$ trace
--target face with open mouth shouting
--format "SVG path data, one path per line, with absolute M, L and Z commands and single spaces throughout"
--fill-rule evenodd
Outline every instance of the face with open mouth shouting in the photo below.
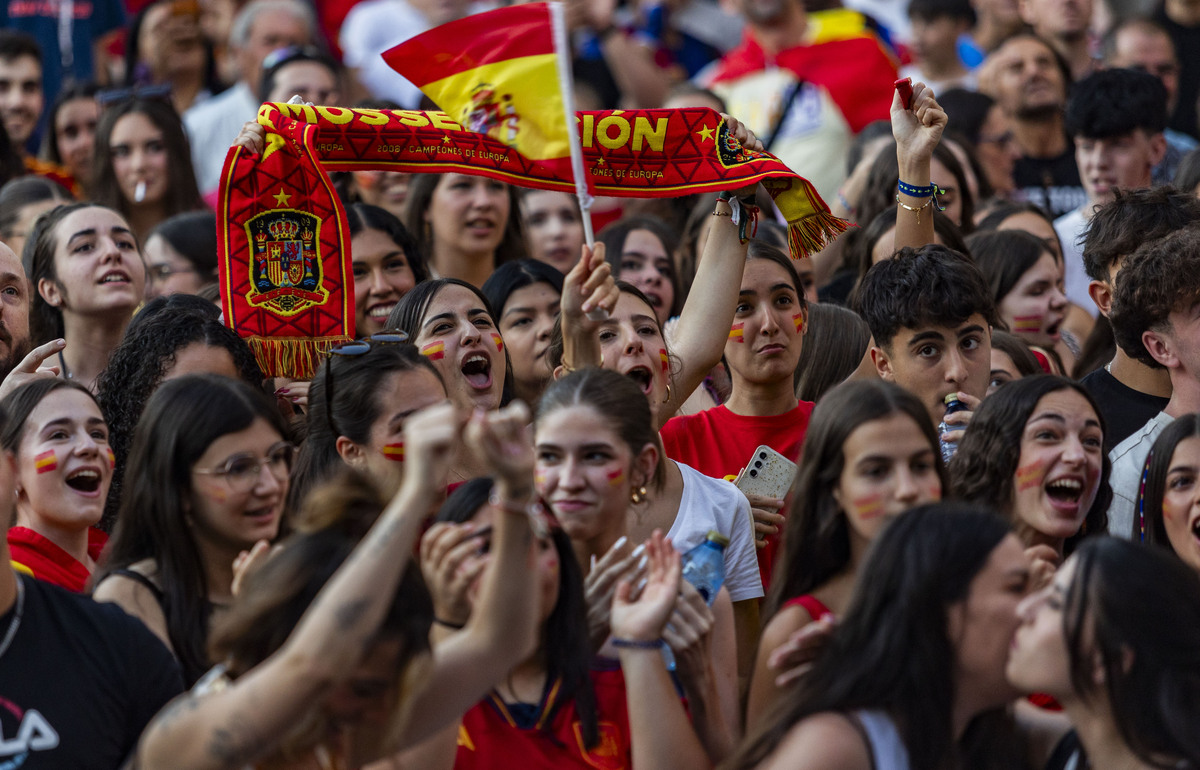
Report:
M 40 279 L 36 288 L 51 306 L 81 314 L 103 314 L 109 312 L 132 313 L 144 296 L 145 270 L 136 239 L 125 220 L 115 211 L 101 206 L 91 206 L 71 212 L 60 221 L 55 230 L 54 268 L 58 280 Z
M 654 309 L 632 294 L 622 292 L 610 317 L 599 326 L 598 334 L 603 360 L 602 367 L 624 374 L 634 380 L 650 402 L 652 413 L 665 399 L 670 373 L 669 361 L 664 364 L 663 357 L 666 353 L 666 346 Z
M 998 312 L 1011 331 L 1029 344 L 1051 347 L 1060 339 L 1060 328 L 1066 312 L 1067 300 L 1063 292 L 1063 265 L 1046 249 L 1038 259 L 1017 281 L 1012 288 L 998 303 Z
M 1195 570 L 1200 573 L 1200 437 L 1194 436 L 1183 440 L 1177 445 L 1169 463 L 1162 503 L 1163 528 L 1172 549 L 1181 559 Z
M 57 531 L 80 531 L 97 523 L 102 516 L 112 474 L 107 425 L 95 400 L 87 393 L 74 387 L 60 387 L 48 393 L 30 413 L 24 424 L 21 440 L 16 453 L 18 516 L 21 523 L 43 533 Z
M 433 363 L 445 381 L 449 397 L 459 408 L 470 410 L 479 407 L 489 411 L 499 407 L 503 389 L 507 365 L 502 338 L 482 298 L 472 290 L 460 285 L 448 284 L 430 301 L 423 318 L 415 342 L 417 346 Z
M 1065 388 L 1047 394 L 1038 401 L 1026 423 L 1022 436 L 1019 460 L 1014 479 L 1014 519 L 1026 542 L 1066 539 L 1078 532 L 1097 495 L 1101 474 L 1103 454 L 1103 435 L 1098 416 L 1085 398 L 1074 389 Z

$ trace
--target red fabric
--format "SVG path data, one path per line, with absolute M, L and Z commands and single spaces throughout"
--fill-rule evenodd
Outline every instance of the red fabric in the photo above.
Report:
M 342 58 L 342 51 L 339 44 L 340 31 L 343 23 L 350 10 L 362 0 L 323 0 L 317 4 L 318 25 L 330 50 L 340 62 Z
M 592 682 L 595 690 L 600 737 L 600 743 L 590 752 L 584 751 L 581 724 L 573 703 L 564 703 L 549 723 L 529 729 L 520 729 L 507 713 L 505 706 L 494 696 L 475 705 L 464 716 L 460 726 L 455 770 L 558 770 L 571 768 L 613 770 L 624 770 L 632 766 L 630 738 L 625 683 L 619 668 L 592 671 Z M 548 711 L 554 696 L 553 690 L 541 708 L 542 718 Z
M 784 607 L 799 606 L 804 608 L 813 620 L 819 620 L 826 616 L 833 616 L 834 614 L 831 610 L 812 594 L 806 594 L 801 596 L 796 597 L 785 602 Z
M 684 463 L 711 477 L 734 481 L 758 446 L 767 445 L 797 463 L 814 404 L 802 401 L 793 411 L 784 414 L 764 417 L 736 415 L 723 405 L 691 415 L 675 417 L 669 420 L 660 433 L 667 456 L 674 460 Z M 768 538 L 766 547 L 757 551 L 764 591 L 768 590 L 776 552 L 783 530 L 779 534 Z
M 31 574 L 36 578 L 75 592 L 83 592 L 91 573 L 86 567 L 49 539 L 26 527 L 16 526 L 8 530 L 7 536 L 12 562 Z M 107 533 L 91 527 L 88 531 L 88 555 L 94 562 L 98 560 L 108 538 Z
M 748 28 L 742 43 L 720 60 L 710 82 L 714 84 L 738 79 L 774 66 L 790 70 L 799 78 L 824 87 L 840 108 L 852 130 L 856 133 L 873 120 L 889 119 L 894 82 L 897 77 L 897 66 L 877 36 L 869 32 L 855 37 L 799 46 L 783 51 L 772 61 Z

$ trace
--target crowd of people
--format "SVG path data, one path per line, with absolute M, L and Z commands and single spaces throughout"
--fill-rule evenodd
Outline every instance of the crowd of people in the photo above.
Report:
M 583 214 L 574 195 L 516 187 L 481 175 L 364 170 L 331 174 L 349 226 L 354 338 L 322 355 L 311 379 L 270 378 L 221 311 L 214 203 L 227 150 L 265 151 L 256 108 L 266 100 L 378 109 L 436 109 L 379 54 L 427 29 L 493 5 L 421 0 L 4 0 L 0 8 L 0 501 L 0 691 L 0 768 L 399 769 L 537 768 L 951 770 L 1200 769 L 1200 0 L 787 0 L 566 1 L 576 99 L 581 109 L 712 107 L 741 146 L 778 155 L 854 226 L 813 255 L 788 254 L 788 235 L 767 193 L 754 186 L 664 199 L 600 198 Z M 693 573 L 716 548 L 717 590 Z M 911 103 L 892 84 L 911 77 Z

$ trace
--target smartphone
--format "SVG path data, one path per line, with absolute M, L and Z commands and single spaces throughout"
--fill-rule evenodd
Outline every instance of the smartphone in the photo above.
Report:
M 785 497 L 791 487 L 797 471 L 797 465 L 786 457 L 768 446 L 762 445 L 757 447 L 749 461 L 736 480 L 735 485 L 745 494 L 751 494 L 781 499 Z
M 899 93 L 903 107 L 907 110 L 911 110 L 913 98 L 912 78 L 903 78 L 905 79 L 896 80 L 894 84 L 895 89 Z

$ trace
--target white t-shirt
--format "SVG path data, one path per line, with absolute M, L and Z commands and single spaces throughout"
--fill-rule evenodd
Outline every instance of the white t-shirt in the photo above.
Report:
M 1158 414 L 1112 450 L 1109 456 L 1112 466 L 1110 480 L 1113 496 L 1108 512 L 1108 534 L 1128 539 L 1132 538 L 1134 521 L 1137 514 L 1137 498 L 1139 494 L 1144 464 L 1157 437 L 1174 419 L 1164 411 Z
M 356 70 L 360 81 L 375 98 L 392 100 L 406 109 L 417 109 L 423 96 L 418 88 L 388 65 L 381 56 L 383 52 L 420 34 L 431 28 L 430 22 L 419 12 L 404 0 L 366 0 L 355 5 L 346 16 L 339 34 L 339 43 L 344 52 L 344 65 Z
M 667 536 L 677 551 L 684 553 L 704 541 L 708 532 L 715 529 L 731 541 L 724 551 L 725 571 L 725 585 L 733 602 L 762 597 L 764 594 L 760 578 L 749 502 L 740 490 L 730 482 L 709 477 L 682 463 L 677 463 L 683 477 L 683 490 L 679 510 Z
M 1084 215 L 1084 206 L 1071 211 L 1055 220 L 1053 225 L 1061 243 L 1064 262 L 1064 292 L 1069 300 L 1090 313 L 1093 317 L 1097 317 L 1099 312 L 1088 291 L 1090 280 L 1084 267 L 1082 252 L 1082 241 L 1088 222 Z
M 199 189 L 202 195 L 208 195 L 218 190 L 222 168 L 229 149 L 233 144 L 244 123 L 255 120 L 260 104 L 245 81 L 239 81 L 235 86 L 188 109 L 182 117 L 188 135 L 193 165 Z

